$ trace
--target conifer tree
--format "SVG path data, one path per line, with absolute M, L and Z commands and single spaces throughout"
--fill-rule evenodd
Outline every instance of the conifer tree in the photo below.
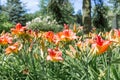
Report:
M 94 10 L 93 14 L 93 18 L 92 23 L 93 21 L 93 27 L 94 25 L 97 29 L 98 28 L 103 31 L 103 30 L 108 28 L 108 22 L 106 17 L 108 10 L 107 6 L 104 5 L 104 1 L 102 0 L 94 0 L 95 7 Z
M 74 19 L 73 16 L 74 10 L 70 2 L 68 1 L 70 0 L 50 0 L 50 2 L 48 4 L 48 9 L 49 13 L 51 13 L 58 23 L 61 24 L 67 23 L 70 24 L 70 23 L 74 23 Z
M 22 2 L 19 0 L 7 0 L 7 2 L 6 6 L 7 4 L 6 9 L 9 19 L 9 22 L 10 20 L 13 24 L 20 23 L 25 24 L 25 15 L 24 17 L 25 13 L 25 10 L 23 6 L 22 7 Z

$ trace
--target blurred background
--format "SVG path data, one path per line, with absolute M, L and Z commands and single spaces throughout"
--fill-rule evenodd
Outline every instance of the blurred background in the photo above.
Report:
M 84 26 L 85 32 L 89 31 L 90 29 L 94 27 L 100 30 L 108 30 L 112 28 L 119 28 L 120 26 L 120 16 L 119 18 L 120 10 L 120 0 L 0 0 L 0 32 L 4 31 L 3 30 L 7 31 L 17 23 L 21 23 L 24 26 L 28 26 L 28 28 L 36 30 L 41 30 L 46 31 L 51 30 L 56 32 L 61 30 L 62 29 L 64 24 L 68 24 L 69 26 L 73 26 L 73 24 L 75 24 L 79 26 Z

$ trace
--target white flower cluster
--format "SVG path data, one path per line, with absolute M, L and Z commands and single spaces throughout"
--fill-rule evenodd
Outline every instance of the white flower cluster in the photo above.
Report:
M 26 24 L 27 26 L 31 24 L 32 23 L 39 23 L 52 24 L 57 24 L 57 21 L 55 20 L 51 20 L 53 19 L 49 16 L 43 17 L 44 16 L 40 16 L 36 18 L 31 21 L 27 22 Z

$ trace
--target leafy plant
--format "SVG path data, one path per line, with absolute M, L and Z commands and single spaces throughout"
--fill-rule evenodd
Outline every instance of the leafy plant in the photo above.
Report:
M 120 50 L 120 35 L 118 34 L 120 31 L 119 29 L 115 29 L 110 31 L 106 33 L 102 32 L 99 33 L 99 35 L 95 32 L 83 35 L 82 33 L 78 36 L 76 36 L 76 33 L 80 31 L 75 31 L 75 24 L 73 30 L 67 27 L 65 28 L 61 31 L 56 33 L 52 31 L 43 32 L 39 32 L 31 30 L 24 26 L 23 26 L 19 23 L 14 27 L 16 28 L 12 28 L 10 32 L 0 34 L 0 78 L 1 80 L 5 79 L 9 80 L 40 80 L 38 79 L 47 80 L 119 80 L 120 78 L 120 64 L 119 66 L 120 60 L 120 54 L 119 56 Z
M 51 20 L 53 19 L 49 16 L 44 17 L 40 16 L 41 17 L 38 17 L 34 19 L 30 22 L 26 23 L 29 29 L 41 31 L 51 31 L 58 32 L 62 30 L 63 28 L 63 26 L 57 24 L 56 20 Z

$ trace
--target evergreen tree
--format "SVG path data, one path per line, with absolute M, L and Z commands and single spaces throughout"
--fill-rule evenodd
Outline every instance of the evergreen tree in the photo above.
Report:
M 50 0 L 50 2 L 48 4 L 48 9 L 49 13 L 53 15 L 53 16 L 56 20 L 58 23 L 63 25 L 65 23 L 69 23 L 67 24 L 74 23 L 74 21 L 73 14 L 74 10 L 70 2 L 68 1 L 70 0 Z
M 81 25 L 82 25 L 82 15 L 81 10 L 78 10 L 76 16 L 75 14 L 76 18 L 76 22 Z
M 1 0 L 0 1 L 0 14 L 2 10 L 1 1 Z
M 103 30 L 106 28 L 108 28 L 108 22 L 106 17 L 108 10 L 108 8 L 107 7 L 103 5 L 103 0 L 94 0 L 95 6 L 93 16 L 93 26 L 95 26 L 95 27 L 100 29 Z
M 41 0 L 39 1 L 39 5 L 40 11 L 38 12 L 42 15 L 46 15 L 47 13 L 47 7 L 49 0 Z
M 25 15 L 24 17 L 25 13 L 25 10 L 23 6 L 22 7 L 22 2 L 19 0 L 7 0 L 7 4 L 6 9 L 7 7 L 7 13 L 9 18 L 9 22 L 10 21 L 14 24 L 19 23 L 23 23 L 21 24 L 25 25 Z

